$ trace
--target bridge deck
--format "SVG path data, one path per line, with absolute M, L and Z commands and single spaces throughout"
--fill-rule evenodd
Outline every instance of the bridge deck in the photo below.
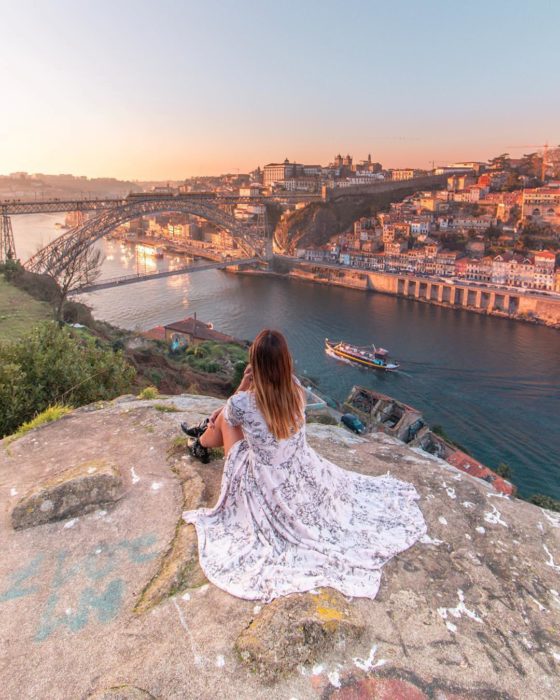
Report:
M 174 270 L 168 270 L 155 273 L 143 274 L 137 274 L 102 280 L 99 282 L 88 286 L 76 292 L 70 294 L 77 294 L 88 293 L 105 289 L 132 284 L 145 281 L 179 275 L 187 274 L 215 269 L 223 269 L 229 267 L 246 266 L 261 261 L 259 258 L 248 258 L 244 259 L 236 259 L 228 261 L 194 264 Z

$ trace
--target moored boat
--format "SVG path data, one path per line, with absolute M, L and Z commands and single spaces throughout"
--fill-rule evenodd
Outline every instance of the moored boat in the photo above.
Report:
M 377 348 L 374 344 L 366 346 L 357 346 L 342 341 L 337 342 L 325 339 L 325 352 L 332 357 L 363 366 L 386 371 L 394 371 L 398 369 L 399 364 L 388 361 L 389 352 L 383 348 Z

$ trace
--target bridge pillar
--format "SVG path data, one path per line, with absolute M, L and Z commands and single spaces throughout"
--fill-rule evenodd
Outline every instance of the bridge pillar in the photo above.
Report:
M 263 250 L 264 259 L 268 261 L 271 261 L 273 257 L 273 242 L 271 238 L 267 238 L 265 242 L 264 251 Z
M 0 264 L 10 260 L 16 260 L 16 252 L 10 216 L 3 214 L 0 226 Z

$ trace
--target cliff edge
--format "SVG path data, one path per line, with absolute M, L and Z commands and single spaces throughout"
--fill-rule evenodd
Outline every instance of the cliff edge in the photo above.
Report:
M 217 398 L 183 395 L 147 401 L 130 397 L 84 407 L 15 441 L 0 443 L 0 491 L 2 556 L 0 563 L 0 623 L 2 697 L 6 698 L 239 699 L 288 700 L 309 698 L 402 700 L 501 700 L 560 699 L 560 515 L 499 495 L 485 483 L 381 433 L 359 438 L 338 427 L 309 423 L 308 439 L 318 452 L 344 468 L 372 475 L 387 473 L 413 483 L 421 496 L 420 505 L 428 526 L 428 536 L 385 566 L 377 600 L 347 599 L 329 588 L 282 598 L 267 605 L 237 599 L 209 584 L 199 566 L 193 528 L 180 520 L 183 509 L 213 504 L 218 496 L 223 463 L 219 457 L 206 466 L 191 460 L 180 437 L 179 422 L 197 421 L 222 403 Z

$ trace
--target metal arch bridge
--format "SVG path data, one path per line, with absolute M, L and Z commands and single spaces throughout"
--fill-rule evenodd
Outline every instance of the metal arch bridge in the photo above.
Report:
M 232 209 L 238 203 L 243 203 L 244 198 L 222 198 L 210 195 L 175 195 L 152 197 L 148 193 L 145 197 L 139 196 L 133 198 L 121 199 L 33 202 L 20 202 L 0 203 L 0 213 L 6 218 L 13 214 L 70 211 L 94 211 L 98 213 L 81 225 L 67 231 L 43 248 L 24 264 L 27 269 L 34 272 L 49 272 L 56 274 L 62 271 L 73 256 L 82 252 L 120 225 L 142 216 L 167 212 L 178 212 L 196 215 L 230 232 L 238 241 L 241 248 L 249 258 L 268 256 L 266 227 L 242 224 L 233 216 Z M 249 202 L 256 203 L 249 198 L 245 198 Z

